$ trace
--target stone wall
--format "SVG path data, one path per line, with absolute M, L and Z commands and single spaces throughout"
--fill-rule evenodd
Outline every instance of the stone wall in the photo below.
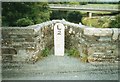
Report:
M 0 64 L 2 59 L 1 50 L 1 38 L 2 40 L 1 31 L 1 26 L 0 29 Z
M 87 61 L 89 62 L 93 62 L 98 61 L 96 62 L 100 61 L 99 62 L 103 61 L 112 62 L 117 62 L 120 58 L 120 56 L 118 52 L 119 47 L 118 44 L 119 46 L 120 36 L 120 29 L 116 28 L 97 28 L 89 27 L 81 25 L 73 24 L 74 23 L 65 22 L 65 24 L 68 28 L 67 27 L 68 33 L 72 34 L 71 35 L 70 37 L 73 39 L 71 39 L 74 45 L 71 46 L 76 48 L 79 50 L 81 59 L 84 59 L 86 56 L 86 63 Z
M 3 27 L 2 30 L 2 59 L 5 60 L 23 61 L 25 61 L 26 59 L 30 59 L 33 55 L 37 55 L 41 53 L 41 51 L 46 47 L 44 46 L 48 46 L 51 44 L 47 45 L 49 44 L 47 43 L 51 41 L 52 44 L 53 41 L 52 36 L 49 35 L 53 35 L 53 31 L 52 28 L 49 28 L 53 25 L 51 21 L 50 21 L 48 22 L 47 22 L 39 24 L 26 27 Z M 10 59 L 5 59 L 8 58 Z
M 6 27 L 2 28 L 2 55 L 3 59 L 10 55 L 12 55 L 11 59 L 16 60 L 24 60 L 31 57 L 31 56 L 40 54 L 43 49 L 45 49 L 46 46 L 50 48 L 51 49 L 53 49 L 54 45 L 53 31 L 55 23 L 59 22 L 64 24 L 65 26 L 65 31 L 68 36 L 65 39 L 65 41 L 67 41 L 65 46 L 68 50 L 71 46 L 74 48 L 78 49 L 80 53 L 80 58 L 82 59 L 86 57 L 86 61 L 92 62 L 95 61 L 107 61 L 114 62 L 118 60 L 118 43 L 120 39 L 120 30 L 116 28 L 94 28 L 81 25 L 68 22 L 64 20 L 54 20 L 50 21 L 35 25 L 24 27 Z M 69 37 L 70 41 L 66 39 L 68 39 Z
M 101 29 L 103 28 L 96 28 L 98 29 L 94 28 L 86 28 L 84 29 L 84 33 L 87 43 L 87 48 L 89 59 L 91 62 L 90 58 L 94 57 L 94 60 L 92 61 L 107 61 L 114 62 L 118 60 L 118 53 L 119 55 L 118 50 L 118 43 L 120 39 L 119 32 L 118 34 L 118 29 L 114 28 L 114 29 L 107 28 Z

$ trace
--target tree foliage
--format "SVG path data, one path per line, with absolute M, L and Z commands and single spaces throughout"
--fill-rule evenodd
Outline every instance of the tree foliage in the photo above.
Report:
M 82 18 L 82 14 L 78 11 L 72 11 L 68 12 L 67 16 L 67 20 L 71 22 L 77 23 L 81 22 Z
M 28 18 L 20 18 L 22 19 L 18 19 L 16 23 L 18 26 L 25 26 L 35 24 L 32 22 L 33 21 Z
M 110 25 L 109 24 L 110 28 L 120 28 L 120 14 L 118 14 L 115 18 L 115 20 L 111 20 Z
M 2 26 L 26 26 L 28 25 L 40 23 L 45 21 L 49 20 L 50 16 L 50 12 L 49 10 L 48 3 L 46 2 L 3 2 L 2 5 Z
M 82 14 L 78 11 L 65 11 L 55 10 L 54 12 L 53 10 L 50 16 L 50 18 L 51 20 L 56 19 L 64 19 L 70 22 L 78 23 L 81 22 L 82 18 Z
M 68 11 L 64 11 L 56 10 L 54 12 L 53 10 L 50 16 L 51 21 L 53 19 L 66 19 L 66 16 Z

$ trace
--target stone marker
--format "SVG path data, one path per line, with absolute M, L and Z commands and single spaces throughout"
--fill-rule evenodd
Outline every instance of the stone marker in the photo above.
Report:
M 64 30 L 65 28 L 63 24 L 61 23 L 56 23 L 54 27 L 54 54 L 57 56 L 64 56 Z

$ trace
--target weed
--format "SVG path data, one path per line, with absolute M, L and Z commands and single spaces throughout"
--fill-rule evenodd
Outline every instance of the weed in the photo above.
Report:
M 42 50 L 41 56 L 44 57 L 48 56 L 50 51 L 48 48 L 44 48 L 46 49 Z
M 72 49 L 68 50 L 68 56 L 79 57 L 80 55 L 79 51 L 78 50 L 74 48 L 75 49 L 71 48 Z

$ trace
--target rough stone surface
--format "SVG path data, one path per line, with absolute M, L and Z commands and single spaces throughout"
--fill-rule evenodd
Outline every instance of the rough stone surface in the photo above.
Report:
M 112 29 L 106 28 L 85 28 L 84 30 L 84 34 L 90 36 L 88 35 L 101 36 L 111 36 L 112 34 Z
M 64 46 L 68 48 L 71 47 L 79 49 L 80 55 L 84 54 L 88 57 L 90 56 L 92 57 L 94 61 L 107 61 L 114 62 L 120 58 L 117 57 L 120 57 L 117 51 L 118 49 L 118 43 L 120 39 L 120 32 L 117 30 L 120 30 L 116 28 L 110 29 L 112 28 L 91 28 L 72 23 L 68 22 L 64 20 L 54 20 L 50 21 L 35 25 L 24 27 L 6 27 L 2 28 L 2 50 L 3 58 L 9 56 L 5 54 L 13 54 L 15 57 L 20 55 L 22 52 L 23 51 L 19 52 L 19 50 L 24 49 L 27 55 L 28 53 L 29 55 L 24 57 L 27 57 L 22 59 L 25 60 L 28 56 L 32 56 L 33 55 L 38 54 L 47 46 L 48 46 L 52 49 L 54 47 L 53 42 L 53 28 L 56 23 L 60 23 L 59 22 L 64 24 L 66 28 L 66 33 L 69 37 L 68 38 L 67 36 L 65 41 L 69 38 L 69 41 L 66 43 L 70 45 L 69 46 L 67 45 Z
M 113 29 L 113 38 L 112 36 L 113 40 L 117 40 L 118 38 L 119 33 L 117 28 L 115 29 Z

